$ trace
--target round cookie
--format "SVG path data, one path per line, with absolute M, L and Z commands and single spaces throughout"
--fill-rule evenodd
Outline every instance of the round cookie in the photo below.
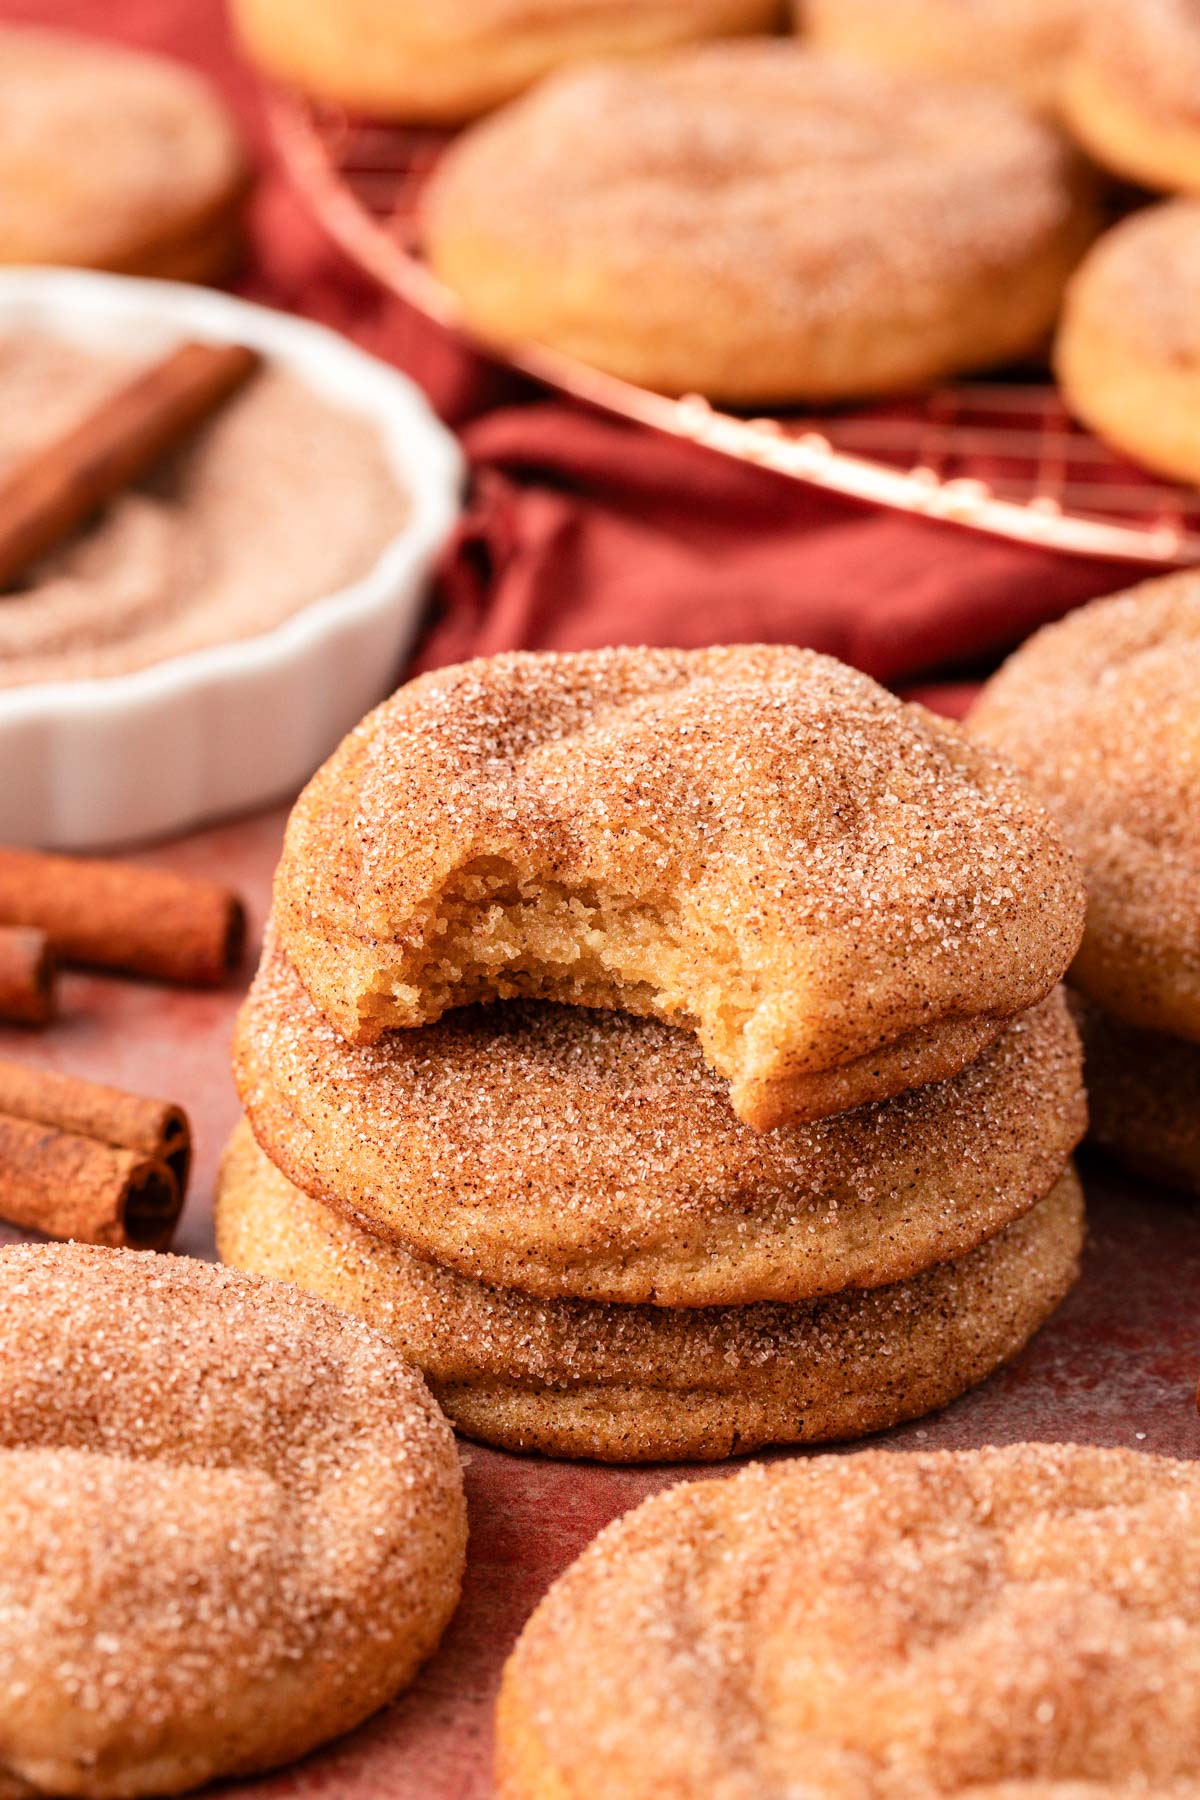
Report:
M 1062 108 L 1073 133 L 1098 162 L 1126 181 L 1159 190 L 1200 192 L 1200 16 L 1192 0 L 1136 0 L 1130 4 L 1097 5 L 1088 9 L 1088 22 L 1065 74 L 1061 95 Z
M 1084 904 L 1076 869 L 1053 823 L 1006 767 L 950 723 L 902 702 L 835 660 L 785 646 L 736 646 L 696 651 L 617 648 L 566 655 L 516 652 L 436 671 L 409 683 L 353 731 L 309 784 L 293 810 L 275 883 L 275 917 L 282 944 L 316 1003 L 347 1039 L 365 1044 L 478 1000 L 524 996 L 662 1017 L 695 1027 L 708 1063 L 729 1080 L 732 1108 L 757 1130 L 843 1111 L 958 1072 L 1056 983 L 1078 944 Z
M 1070 1800 L 1075 1791 L 1170 1796 L 1200 1784 L 1200 1465 L 1111 1449 L 1045 1444 L 938 1454 L 876 1451 L 755 1466 L 731 1478 L 679 1484 L 609 1526 L 553 1586 L 526 1626 L 505 1670 L 497 1711 L 499 1800 L 710 1800 L 976 1800 L 981 1790 Z
M 1077 1275 L 1083 1220 L 1082 1195 L 1070 1170 L 1029 1214 L 957 1263 L 938 1266 L 904 1283 L 803 1304 L 681 1309 L 542 1300 L 484 1285 L 416 1259 L 304 1195 L 272 1166 L 243 1124 L 226 1154 L 218 1191 L 217 1230 L 221 1259 L 237 1267 L 297 1285 L 364 1319 L 421 1368 L 449 1417 L 466 1433 L 506 1448 L 611 1461 L 712 1460 L 767 1444 L 861 1436 L 941 1407 L 1015 1355 L 1067 1294 Z
M 797 24 L 817 47 L 863 59 L 890 69 L 950 79 L 1003 85 L 1033 107 L 1049 110 L 1056 105 L 1067 59 L 1078 39 L 1085 17 L 1083 0 L 796 0 Z
M 184 65 L 68 32 L 3 26 L 0 30 L 0 264 L 65 264 L 171 278 L 208 279 L 226 269 L 237 245 L 237 213 L 248 182 L 246 157 L 231 118 L 205 83 Z
M 1200 1194 L 1200 1045 L 1131 1027 L 1076 995 L 1071 1005 L 1085 1044 L 1090 1138 L 1136 1173 L 1161 1184 Z
M 1185 570 L 1082 608 L 1028 640 L 989 683 L 970 718 L 971 731 L 1011 757 L 1058 819 L 1083 864 L 1089 906 L 1084 940 L 1070 974 L 1073 987 L 1129 1024 L 1200 1042 L 1200 615 L 1200 574 Z
M 875 1107 L 760 1136 L 738 1121 L 690 1035 L 626 1015 L 525 1003 L 459 1011 L 418 1033 L 398 1032 L 373 1049 L 348 1047 L 317 1010 L 271 941 L 238 1023 L 235 1074 L 256 1135 L 275 1164 L 301 1187 L 384 1237 L 475 1279 L 540 1295 L 677 1307 L 795 1300 L 892 1282 L 969 1251 L 1024 1213 L 1049 1190 L 1084 1131 L 1086 1116 L 1077 1038 L 1059 993 L 1009 1026 L 998 1042 L 958 1076 Z
M 1055 370 L 1069 408 L 1101 437 L 1147 467 L 1184 481 L 1200 482 L 1200 201 L 1174 200 L 1135 212 L 1098 241 L 1070 282 L 1054 349 Z
M 432 269 L 457 297 L 466 326 L 498 345 L 535 342 L 647 388 L 746 406 L 832 401 L 921 388 L 962 370 L 1008 361 L 1040 349 L 1057 315 L 1064 282 L 1095 230 L 1091 178 L 1065 139 L 999 93 L 891 75 L 848 60 L 825 59 L 794 42 L 761 40 L 677 52 L 651 64 L 601 64 L 563 73 L 458 139 L 443 158 L 425 195 L 425 238 Z
M 696 40 L 770 29 L 780 18 L 779 0 L 412 0 L 403 6 L 389 0 L 254 0 L 233 0 L 233 16 L 247 50 L 266 71 L 320 98 L 386 118 L 447 125 L 470 119 L 513 97 L 561 65 L 600 57 L 644 55 Z
M 190 1260 L 61 1244 L 0 1250 L 0 1792 L 124 1800 L 176 1791 L 287 1762 L 348 1729 L 389 1700 L 433 1649 L 459 1597 L 466 1533 L 462 1480 L 453 1438 L 420 1376 L 377 1335 L 306 1294 Z

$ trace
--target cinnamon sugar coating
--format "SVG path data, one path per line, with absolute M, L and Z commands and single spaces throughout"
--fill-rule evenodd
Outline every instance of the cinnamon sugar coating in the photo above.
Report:
M 349 1728 L 390 1699 L 433 1648 L 457 1601 L 465 1549 L 463 1484 L 451 1433 L 419 1376 L 377 1335 L 306 1294 L 187 1259 L 59 1245 L 0 1250 L 0 1785 L 0 1794 L 121 1800 L 181 1791 L 222 1775 L 249 1774 L 293 1758 Z
M 1200 1042 L 1200 630 L 1200 575 L 1186 570 L 1090 605 L 1034 635 L 989 683 L 971 717 L 970 730 L 1012 758 L 1059 821 L 1083 865 L 1089 903 L 1085 936 L 1071 973 L 1071 985 L 1127 1023 Z
M 796 41 L 760 39 L 686 49 L 643 63 L 599 63 L 561 73 L 464 134 L 442 159 L 425 195 L 425 243 L 434 272 L 453 290 L 469 327 L 501 345 L 534 341 L 645 387 L 743 405 L 829 401 L 918 388 L 961 370 L 1037 351 L 1053 324 L 1065 278 L 1097 228 L 1092 178 L 1066 138 L 998 91 L 894 74 L 806 49 Z
M 475 1282 L 412 1257 L 307 1197 L 273 1167 L 243 1124 L 226 1153 L 218 1192 L 217 1240 L 222 1260 L 255 1273 L 292 1282 L 366 1320 L 422 1369 L 439 1401 L 460 1430 L 506 1448 L 611 1461 L 711 1460 L 771 1443 L 858 1437 L 942 1406 L 1015 1354 L 1062 1300 L 1076 1278 L 1083 1220 L 1082 1194 L 1070 1171 L 1028 1215 L 967 1256 L 891 1286 L 801 1304 L 679 1309 L 543 1300 Z
M 1028 1444 L 955 1453 L 866 1453 L 755 1466 L 729 1479 L 677 1485 L 608 1527 L 553 1587 L 527 1625 L 507 1666 L 498 1707 L 498 1791 L 505 1800 L 935 1800 L 1000 1793 L 1008 1800 L 1079 1800 L 1082 1795 L 1194 1795 L 1200 1782 L 1200 1466 L 1121 1450 Z
M 408 684 L 353 731 L 300 796 L 290 821 L 274 890 L 278 935 L 314 1000 L 349 1041 L 373 1043 L 388 1029 L 428 1024 L 459 1004 L 521 995 L 662 1017 L 695 1027 L 709 1063 L 730 1080 L 733 1110 L 756 1129 L 833 1114 L 958 1072 L 1054 985 L 1076 948 L 1083 905 L 1076 870 L 1056 828 L 1008 768 L 949 723 L 899 701 L 835 660 L 790 647 L 744 646 L 698 651 L 615 649 L 564 655 L 515 652 L 438 671 Z
M 226 268 L 236 244 L 236 216 L 247 182 L 247 159 L 231 117 L 208 86 L 183 64 L 71 32 L 25 27 L 0 28 L 0 263 L 85 265 L 132 274 L 210 279 Z
M 815 1124 L 756 1134 L 738 1120 L 690 1034 L 626 1015 L 525 1002 L 455 1011 L 422 1032 L 396 1032 L 372 1048 L 349 1047 L 319 1014 L 269 934 L 264 960 L 238 1022 L 235 1075 L 255 1132 L 270 1157 L 297 1185 L 415 1253 L 482 1280 L 544 1296 L 691 1306 L 796 1299 L 890 1282 L 969 1251 L 1032 1206 L 1050 1188 L 1085 1129 L 1085 1110 L 1077 1039 L 1059 994 L 1008 1027 L 995 1045 L 955 1079 Z
M 1200 200 L 1180 198 L 1137 210 L 1104 235 L 1085 258 L 1069 284 L 1053 352 L 1056 371 L 1070 409 L 1110 444 L 1148 467 L 1186 481 L 1200 481 Z
M 1200 1195 L 1200 1044 L 1131 1027 L 1079 996 L 1072 996 L 1072 1008 L 1085 1044 L 1090 1138 L 1136 1174 L 1160 1184 Z
M 245 46 L 263 69 L 303 90 L 376 117 L 439 124 L 459 123 L 503 103 L 559 66 L 605 56 L 647 55 L 694 40 L 772 29 L 780 17 L 780 0 L 436 0 L 435 4 L 399 5 L 391 0 L 245 0 L 234 0 L 232 12 Z
M 1067 70 L 1062 97 L 1069 127 L 1091 156 L 1122 179 L 1155 190 L 1200 192 L 1200 17 L 1193 0 L 1137 0 L 1135 5 L 1098 5 L 1087 8 L 1087 23 Z

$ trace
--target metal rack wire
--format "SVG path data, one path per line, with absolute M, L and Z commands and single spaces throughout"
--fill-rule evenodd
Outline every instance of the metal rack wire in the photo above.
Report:
M 1000 381 L 955 384 L 923 397 L 820 415 L 748 418 L 718 409 L 696 395 L 677 401 L 622 382 L 535 344 L 505 349 L 476 345 L 532 377 L 594 406 L 849 497 L 1072 553 L 1123 559 L 1166 568 L 1200 561 L 1200 490 L 1164 481 L 1120 457 L 1070 418 L 1054 385 Z M 449 330 L 459 330 L 457 303 L 422 260 L 417 226 L 421 192 L 447 141 L 446 133 L 360 121 L 286 93 L 275 93 L 269 108 L 275 138 L 292 174 L 326 227 L 354 259 L 391 290 Z

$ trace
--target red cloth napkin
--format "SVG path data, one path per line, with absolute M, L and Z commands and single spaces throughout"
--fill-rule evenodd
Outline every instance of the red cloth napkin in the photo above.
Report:
M 235 107 L 255 144 L 262 172 L 252 216 L 250 256 L 239 287 L 253 297 L 327 321 L 416 376 L 445 418 L 461 429 L 474 474 L 468 512 L 445 564 L 414 666 L 419 668 L 510 647 L 573 648 L 620 642 L 687 645 L 756 640 L 795 642 L 832 652 L 894 685 L 945 674 L 977 675 L 1037 625 L 1135 578 L 1137 571 L 1109 562 L 1042 552 L 955 528 L 859 505 L 531 391 L 484 364 L 358 274 L 322 234 L 272 158 L 258 86 L 240 61 L 216 0 L 0 0 L 0 16 L 92 31 L 183 57 L 205 70 Z M 967 688 L 928 690 L 928 697 L 958 710 Z
M 441 609 L 419 651 L 421 666 L 515 645 L 563 649 L 622 641 L 692 645 L 732 640 L 797 642 L 835 654 L 891 684 L 946 669 L 975 671 L 1044 621 L 1130 577 L 1111 563 L 1063 557 L 837 499 L 789 478 L 773 476 L 704 450 L 557 402 L 543 401 L 488 413 L 467 426 L 463 438 L 477 473 L 476 494 L 441 582 Z

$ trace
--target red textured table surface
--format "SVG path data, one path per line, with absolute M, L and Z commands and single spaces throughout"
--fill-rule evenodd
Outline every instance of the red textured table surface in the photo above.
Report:
M 900 1448 L 973 1445 L 1031 1439 L 1090 1441 L 1187 1456 L 1200 1454 L 1200 1427 L 1192 1398 L 1200 1366 L 1200 1220 L 1186 1202 L 1131 1183 L 1096 1165 L 1087 1167 L 1091 1236 L 1082 1283 L 1060 1313 L 1017 1363 L 938 1417 L 896 1431 L 881 1441 Z M 275 1776 L 213 1791 L 269 1797 L 335 1795 L 341 1800 L 480 1800 L 489 1793 L 491 1705 L 502 1660 L 541 1592 L 603 1524 L 648 1494 L 690 1473 L 677 1468 L 615 1469 L 520 1458 L 464 1444 L 472 1533 L 464 1601 L 441 1649 L 408 1694 L 353 1736 Z M 210 1202 L 216 1159 L 239 1113 L 228 1070 L 228 1038 L 241 987 L 219 994 L 177 993 L 145 985 L 75 976 L 65 982 L 64 1019 L 41 1036 L 0 1030 L 0 1051 L 178 1100 L 189 1108 L 198 1138 L 199 1164 L 178 1248 L 211 1256 Z M 222 877 L 242 888 L 260 925 L 285 814 L 277 811 L 149 852 L 145 859 Z

